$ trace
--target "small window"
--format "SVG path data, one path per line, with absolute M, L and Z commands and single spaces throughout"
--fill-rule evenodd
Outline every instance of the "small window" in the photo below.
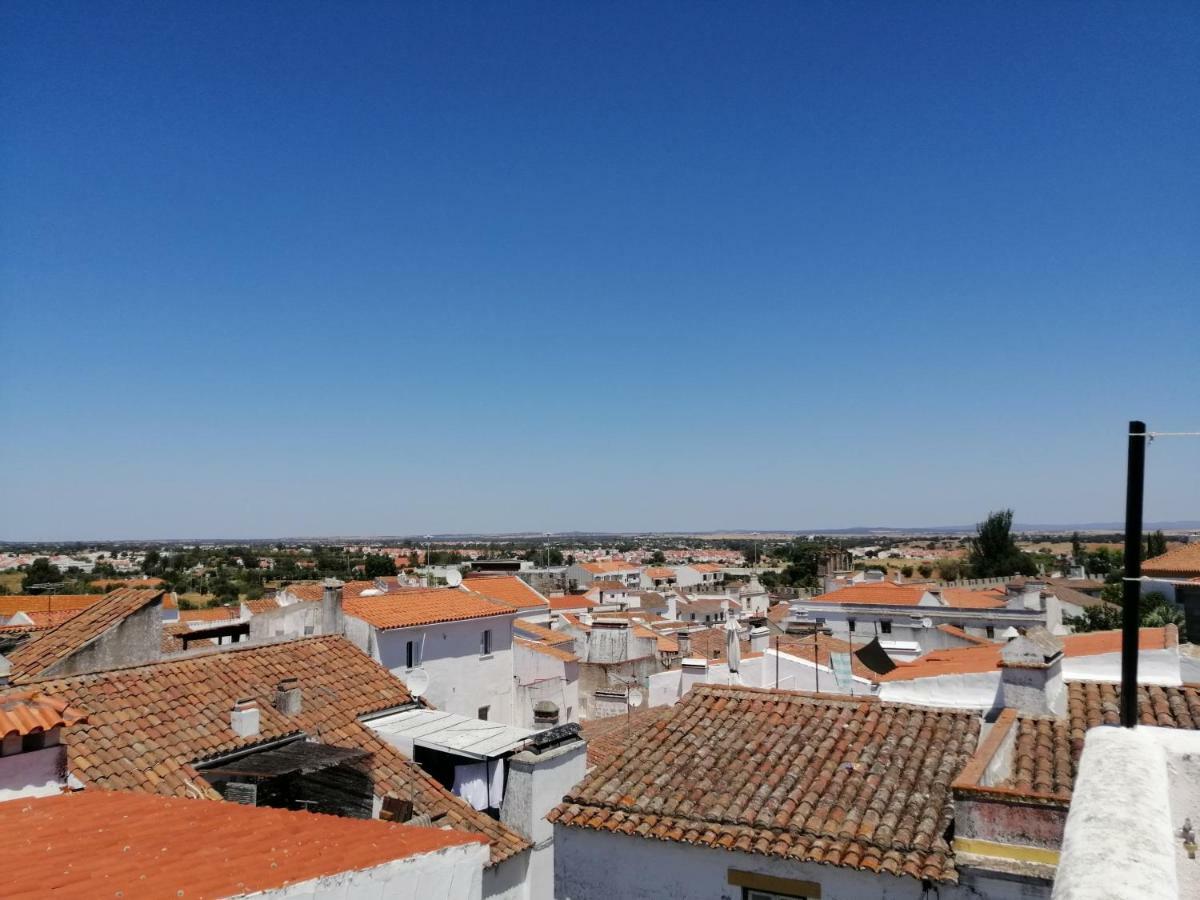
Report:
M 492 650 L 491 635 L 491 629 L 486 629 L 482 632 L 480 648 L 480 655 L 485 656 L 490 654 Z
M 880 629 L 881 633 L 886 634 L 892 634 L 892 624 L 890 620 L 882 620 L 880 623 Z
M 851 634 L 855 632 L 855 619 L 851 618 L 848 621 L 848 630 Z
M 488 706 L 484 706 L 477 709 L 477 718 L 483 721 L 487 721 L 489 713 L 490 707 Z
M 409 640 L 406 644 L 406 668 L 411 669 L 416 665 L 415 648 L 415 641 Z
M 994 639 L 995 635 L 995 631 L 994 626 L 988 625 L 985 630 L 987 639 Z
M 315 630 L 315 626 L 311 625 L 305 625 L 304 628 L 304 635 L 310 635 L 314 634 Z

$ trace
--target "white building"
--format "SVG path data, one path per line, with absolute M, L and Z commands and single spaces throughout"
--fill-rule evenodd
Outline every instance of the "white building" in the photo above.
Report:
M 631 590 L 641 587 L 641 566 L 620 560 L 601 560 L 593 562 L 578 562 L 568 567 L 567 578 L 575 587 L 583 589 L 589 588 L 594 581 L 619 581 L 625 583 Z
M 516 725 L 526 720 L 525 711 L 517 708 L 513 648 L 513 621 L 522 611 L 474 592 L 452 588 L 432 588 L 345 599 L 345 634 L 365 652 L 407 684 L 414 671 L 420 669 L 429 677 L 425 698 L 437 708 L 464 716 Z

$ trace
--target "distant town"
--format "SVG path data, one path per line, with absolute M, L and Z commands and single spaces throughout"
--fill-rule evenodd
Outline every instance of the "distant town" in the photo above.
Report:
M 940 898 L 1052 896 L 1087 732 L 1115 720 L 1121 671 L 1122 535 L 1109 532 L 1018 533 L 1010 510 L 991 512 L 969 533 L 884 534 L 564 535 L 366 540 L 5 545 L 0 555 L 0 721 L 6 728 L 0 778 L 0 802 L 0 827 L 52 829 L 73 853 L 98 858 L 122 842 L 152 852 L 119 829 L 90 832 L 87 823 L 130 817 L 176 847 L 198 828 L 211 840 L 281 841 L 305 849 L 263 872 L 263 857 L 213 857 L 216 893 L 237 894 L 249 878 L 278 894 L 286 880 L 318 893 L 336 882 L 347 896 L 415 884 L 454 884 L 453 896 L 521 898 L 639 896 L 644 880 L 697 897 L 714 878 L 753 897 L 916 897 L 935 884 Z M 1142 716 L 1159 727 L 1200 729 L 1200 655 L 1187 636 L 1200 633 L 1200 533 L 1155 529 L 1144 540 L 1138 650 Z M 153 868 L 149 896 L 186 882 Z M 335 848 L 365 841 L 372 852 L 341 855 Z M 234 814 L 214 818 L 215 800 Z

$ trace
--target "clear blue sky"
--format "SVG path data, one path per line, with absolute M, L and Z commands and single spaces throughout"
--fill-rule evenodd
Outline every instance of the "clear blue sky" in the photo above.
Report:
M 1200 428 L 1200 10 L 1187 3 L 1010 3 L 6 4 L 0 35 L 0 422 L 0 539 L 358 534 L 493 530 L 781 528 L 972 522 L 1005 505 L 1023 522 L 1104 521 L 1122 516 L 1125 421 L 1140 416 L 1164 431 Z M 1152 446 L 1147 518 L 1200 518 L 1200 438 Z

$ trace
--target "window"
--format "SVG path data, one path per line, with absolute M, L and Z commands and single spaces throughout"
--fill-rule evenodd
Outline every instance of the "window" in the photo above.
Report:
M 995 635 L 995 631 L 994 626 L 988 625 L 985 630 L 987 639 L 994 639 Z
M 416 665 L 416 652 L 415 641 L 409 640 L 406 644 L 406 668 L 411 669 Z
M 480 652 L 480 656 L 487 656 L 492 652 L 491 635 L 491 629 L 485 629 L 482 633 L 481 637 Z
M 892 634 L 892 624 L 890 620 L 881 620 L 880 623 L 880 632 L 884 634 Z
M 489 713 L 490 707 L 488 706 L 484 706 L 477 709 L 477 718 L 483 721 L 487 721 Z
M 311 625 L 305 625 L 303 631 L 304 635 L 310 635 L 314 634 L 315 630 L 315 626 Z
M 855 619 L 851 618 L 848 621 L 848 630 L 851 634 L 855 632 Z

